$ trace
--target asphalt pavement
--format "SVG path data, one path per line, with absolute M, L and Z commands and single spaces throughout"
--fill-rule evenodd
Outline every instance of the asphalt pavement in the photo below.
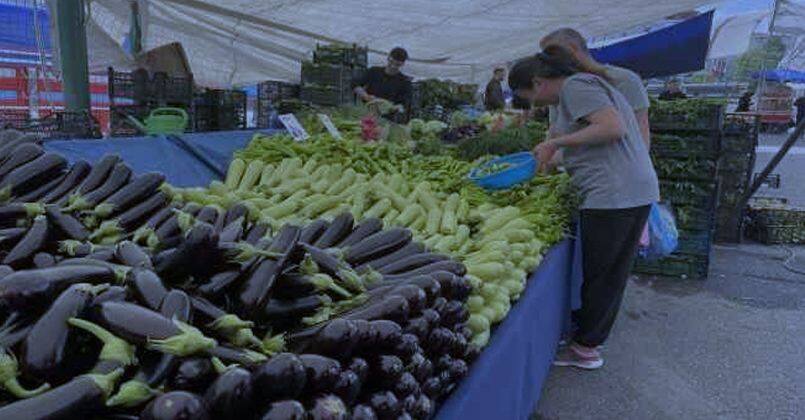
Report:
M 533 417 L 544 420 L 595 419 L 805 419 L 805 254 L 805 246 L 715 245 L 708 279 L 702 281 L 633 277 L 629 284 L 622 309 L 612 334 L 604 348 L 605 366 L 599 371 L 585 372 L 569 368 L 553 368 Z M 793 204 L 805 206 L 805 139 L 800 141 L 775 172 L 781 174 L 781 189 L 762 189 L 759 195 L 785 197 Z M 763 135 L 758 150 L 758 173 L 785 139 L 784 135 Z

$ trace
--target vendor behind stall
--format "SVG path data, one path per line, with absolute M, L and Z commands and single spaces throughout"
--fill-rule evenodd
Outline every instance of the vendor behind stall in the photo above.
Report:
M 365 103 L 369 103 L 379 98 L 387 100 L 395 104 L 408 108 L 411 100 L 412 85 L 409 77 L 400 72 L 408 57 L 408 53 L 405 49 L 398 47 L 392 50 L 387 59 L 387 63 L 384 67 L 378 66 L 369 68 L 362 76 L 353 81 L 355 94 Z

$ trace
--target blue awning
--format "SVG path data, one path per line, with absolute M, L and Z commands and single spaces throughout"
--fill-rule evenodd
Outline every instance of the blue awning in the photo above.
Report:
M 598 61 L 630 69 L 644 78 L 671 76 L 703 69 L 709 46 L 709 41 L 714 11 L 710 11 L 676 24 L 633 38 L 591 50 L 592 54 Z
M 786 69 L 776 69 L 755 73 L 753 76 L 754 79 L 762 78 L 767 81 L 788 82 L 801 83 L 805 83 L 805 72 Z

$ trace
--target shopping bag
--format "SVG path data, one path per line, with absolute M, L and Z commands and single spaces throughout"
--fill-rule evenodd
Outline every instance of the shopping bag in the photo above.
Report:
M 678 233 L 673 212 L 668 205 L 661 203 L 653 203 L 651 207 L 647 223 L 648 227 L 649 245 L 639 248 L 639 254 L 643 259 L 652 260 L 660 259 L 669 255 L 675 251 L 678 245 Z

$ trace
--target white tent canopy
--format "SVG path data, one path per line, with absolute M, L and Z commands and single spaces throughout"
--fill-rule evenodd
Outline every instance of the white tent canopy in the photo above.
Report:
M 566 26 L 577 28 L 587 36 L 601 36 L 652 23 L 676 13 L 689 10 L 712 2 L 704 0 L 679 0 L 663 2 L 640 0 L 409 0 L 405 1 L 325 0 L 132 0 L 138 3 L 143 36 L 143 49 L 147 50 L 173 42 L 180 42 L 186 51 L 195 78 L 201 85 L 220 86 L 250 83 L 267 79 L 295 81 L 299 79 L 300 61 L 307 59 L 317 43 L 341 42 L 370 46 L 370 63 L 382 63 L 386 52 L 396 46 L 404 46 L 412 56 L 404 71 L 415 77 L 437 77 L 479 82 L 486 79 L 493 66 L 537 51 L 539 37 L 553 29 Z M 131 0 L 93 0 L 91 4 L 90 19 L 112 39 L 122 42 L 128 31 L 131 18 Z M 109 49 L 108 43 L 98 44 L 90 37 L 90 49 Z M 113 57 L 112 53 L 98 53 L 98 57 Z
M 754 33 L 762 21 L 768 17 L 770 13 L 769 11 L 758 11 L 732 16 L 726 19 L 717 26 L 713 31 L 710 48 L 708 54 L 708 58 L 712 59 L 735 56 L 742 54 L 748 50 L 752 33 Z

